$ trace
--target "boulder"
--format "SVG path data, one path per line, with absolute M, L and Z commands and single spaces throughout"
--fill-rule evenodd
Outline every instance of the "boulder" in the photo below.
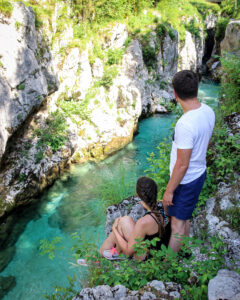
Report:
M 240 55 L 240 20 L 231 20 L 228 24 L 226 29 L 225 36 L 222 42 L 221 43 L 221 54 L 225 53 L 223 52 L 228 52 Z
M 236 300 L 240 299 L 240 276 L 238 273 L 224 269 L 218 271 L 218 274 L 214 278 L 209 281 L 208 290 L 208 299 L 211 300 L 219 300 L 221 299 Z

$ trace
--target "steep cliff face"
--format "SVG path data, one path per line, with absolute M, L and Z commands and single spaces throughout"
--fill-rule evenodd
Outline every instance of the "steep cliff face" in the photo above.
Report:
M 172 77 L 178 70 L 185 69 L 199 70 L 204 50 L 203 34 L 196 36 L 187 31 L 185 41 L 180 42 L 177 31 L 165 25 L 159 29 L 157 24 L 153 25 L 150 31 L 141 37 L 130 38 L 125 24 L 115 24 L 107 28 L 104 33 L 99 32 L 98 43 L 90 39 L 85 48 L 74 40 L 74 30 L 71 24 L 62 24 L 63 28 L 59 33 L 57 24 L 59 15 L 63 14 L 63 4 L 59 2 L 56 6 L 51 27 L 47 21 L 43 30 L 36 32 L 34 15 L 31 8 L 27 8 L 21 3 L 15 4 L 11 19 L 2 18 L 0 24 L 1 56 L 0 73 L 1 94 L 0 119 L 1 131 L 0 158 L 4 157 L 0 174 L 0 217 L 17 206 L 27 203 L 47 186 L 51 184 L 71 162 L 82 162 L 89 160 L 102 159 L 121 148 L 131 141 L 136 130 L 139 118 L 157 112 L 167 112 L 167 107 L 173 95 L 170 85 Z M 71 10 L 64 12 L 70 16 Z
M 0 161 L 6 149 L 7 142 L 16 131 L 31 114 L 38 109 L 45 97 L 56 90 L 58 85 L 58 80 L 53 70 L 51 63 L 51 55 L 48 49 L 44 47 L 43 42 L 35 30 L 35 17 L 33 11 L 30 7 L 26 8 L 22 3 L 15 3 L 11 18 L 1 18 L 0 24 L 0 92 Z
M 227 26 L 224 39 L 221 43 L 221 53 L 228 52 L 238 55 L 240 55 L 240 20 L 231 20 Z

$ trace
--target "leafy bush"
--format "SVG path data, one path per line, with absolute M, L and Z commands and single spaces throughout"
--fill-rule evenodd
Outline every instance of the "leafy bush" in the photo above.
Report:
M 239 18 L 240 16 L 240 5 L 239 1 L 227 0 L 223 0 L 221 3 L 222 14 L 230 18 Z M 237 10 L 235 6 L 237 2 Z
M 4 16 L 9 17 L 10 17 L 13 9 L 13 7 L 10 1 L 5 0 L 1 0 L 0 3 L 0 14 L 1 12 Z
M 224 115 L 231 114 L 229 113 L 236 112 L 240 112 L 240 72 L 239 74 L 240 66 L 240 58 L 232 54 L 226 54 L 219 60 L 221 60 L 222 68 L 222 83 L 221 87 L 222 101 L 221 109 L 224 113 Z
M 58 150 L 64 145 L 67 140 L 67 125 L 64 116 L 61 112 L 57 110 L 57 111 L 51 113 L 46 120 L 46 126 L 43 128 L 39 128 L 34 131 L 34 135 L 38 137 L 39 137 L 39 139 L 37 143 L 37 147 L 41 152 L 48 144 L 55 153 Z M 38 157 L 39 161 L 40 157 Z
M 122 59 L 124 52 L 122 49 L 118 49 L 118 48 L 116 49 L 109 49 L 107 53 L 107 64 L 110 65 L 118 64 L 121 59 Z
M 215 276 L 220 268 L 224 267 L 224 261 L 223 254 L 227 252 L 224 248 L 224 244 L 220 239 L 213 237 L 209 238 L 209 248 L 203 242 L 194 238 L 183 237 L 182 254 L 192 252 L 193 248 L 200 247 L 200 252 L 204 254 L 208 257 L 206 261 L 194 261 L 194 255 L 188 259 L 180 257 L 169 248 L 162 246 L 161 250 L 150 249 L 151 258 L 145 261 L 129 260 L 127 259 L 120 262 L 113 262 L 100 257 L 96 245 L 89 243 L 86 245 L 82 242 L 80 247 L 76 244 L 73 250 L 77 257 L 85 257 L 89 264 L 88 273 L 89 271 L 89 280 L 87 284 L 89 287 L 103 284 L 107 284 L 111 286 L 121 284 L 132 290 L 136 290 L 153 280 L 160 280 L 166 282 L 172 281 L 182 285 L 182 295 L 183 299 L 205 299 L 207 296 L 207 287 L 209 280 Z M 137 240 L 138 242 L 134 248 L 139 256 L 145 253 L 152 244 L 154 247 L 159 239 L 155 238 L 153 241 L 144 240 L 146 241 Z M 197 280 L 190 280 L 194 275 L 194 273 L 198 275 Z M 93 263 L 97 260 L 99 263 L 98 267 Z
M 228 23 L 230 19 L 221 17 L 220 19 L 219 17 L 216 27 L 216 31 L 215 35 L 216 41 L 220 42 L 224 39 L 225 35 L 225 31 Z
M 94 84 L 97 86 L 103 86 L 108 89 L 112 84 L 113 86 L 113 79 L 117 77 L 118 71 L 116 67 L 112 66 L 112 67 L 105 68 L 104 74 L 102 78 Z
M 165 22 L 170 23 L 174 29 L 178 31 L 181 42 L 185 40 L 185 22 L 186 18 L 193 18 L 193 16 L 198 19 L 202 22 L 206 16 L 210 13 L 215 13 L 220 10 L 217 4 L 213 4 L 203 0 L 189 1 L 185 0 L 181 1 L 173 0 L 161 0 L 156 6 L 158 10 L 162 16 L 162 21 Z M 193 34 L 198 34 L 199 30 L 197 30 L 196 26 L 192 26 L 190 23 L 189 29 L 195 33 Z
M 80 100 L 78 101 L 72 98 L 68 98 L 64 93 L 57 101 L 57 105 L 65 114 L 65 116 L 71 118 L 71 119 L 74 123 L 78 122 L 76 120 L 76 116 L 83 120 L 88 120 L 90 116 L 90 112 L 88 109 L 89 99 L 94 97 L 96 93 L 93 95 L 91 94 L 87 94 L 85 99 L 84 100 Z
M 119 168 L 117 173 L 115 174 L 112 173 L 111 170 L 102 176 L 103 178 L 102 183 L 97 187 L 96 191 L 101 200 L 104 204 L 105 209 L 109 206 L 117 204 L 128 197 L 135 194 L 136 179 L 136 175 L 132 172 L 126 171 L 126 170 L 122 163 Z
M 239 207 L 235 206 L 237 207 L 232 207 L 223 211 L 221 211 L 221 216 L 228 222 L 229 222 L 232 229 L 236 231 L 240 234 L 239 222 L 240 220 L 240 207 Z
M 153 152 L 148 158 L 149 165 L 149 169 L 146 170 L 147 175 L 151 178 L 155 180 L 158 185 L 159 189 L 158 199 L 162 199 L 164 192 L 169 180 L 169 170 L 170 156 L 171 144 L 170 140 L 164 140 L 157 148 L 159 152 L 156 156 Z
M 154 68 L 156 64 L 157 60 L 157 55 L 156 57 L 155 49 L 148 44 L 149 45 L 143 46 L 142 50 L 144 63 L 145 63 L 148 68 Z
M 25 85 L 26 84 L 22 83 L 17 86 L 17 90 L 24 90 L 25 89 Z
M 193 35 L 198 38 L 200 38 L 200 29 L 196 21 L 194 20 L 196 19 L 191 19 L 189 23 L 185 24 L 185 26 L 186 30 L 190 32 Z

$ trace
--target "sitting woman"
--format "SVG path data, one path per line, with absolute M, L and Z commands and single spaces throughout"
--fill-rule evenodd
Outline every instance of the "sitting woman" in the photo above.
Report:
M 157 192 L 158 194 L 157 184 L 151 179 L 146 177 L 142 177 L 138 179 L 136 187 L 137 196 L 142 200 L 140 203 L 147 211 L 144 216 L 135 223 L 131 217 L 127 216 L 121 217 L 116 219 L 112 227 L 112 232 L 104 242 L 99 251 L 102 256 L 110 260 L 121 259 L 120 253 L 129 256 L 133 256 L 138 259 L 134 251 L 134 245 L 139 238 L 151 240 L 156 237 L 160 237 L 161 241 L 157 243 L 156 248 L 159 249 L 162 244 L 168 245 L 171 232 L 171 227 L 160 203 L 157 203 Z M 140 258 L 141 259 L 145 259 L 146 255 Z

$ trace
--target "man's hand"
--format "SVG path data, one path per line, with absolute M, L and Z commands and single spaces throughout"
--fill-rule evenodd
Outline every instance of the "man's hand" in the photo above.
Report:
M 172 203 L 173 197 L 173 193 L 168 193 L 170 192 L 166 191 L 163 196 L 163 205 L 165 206 L 169 206 L 173 205 L 173 201 Z

